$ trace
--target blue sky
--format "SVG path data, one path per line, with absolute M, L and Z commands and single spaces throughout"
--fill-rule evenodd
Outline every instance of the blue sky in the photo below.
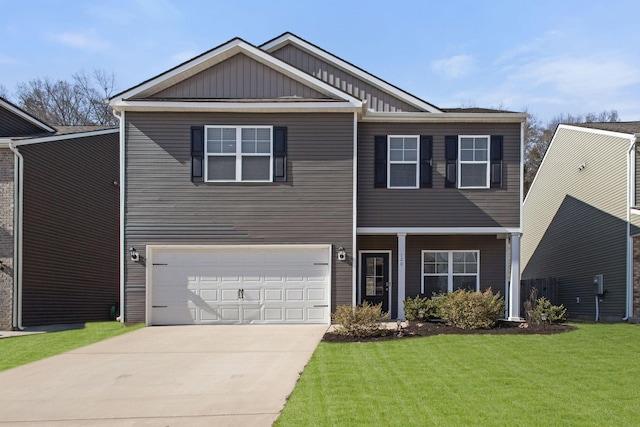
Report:
M 640 1 L 604 0 L 561 1 L 533 0 L 362 1 L 342 0 L 309 1 L 261 0 L 105 0 L 0 0 L 0 81 L 11 97 L 18 83 L 41 77 L 69 80 L 74 72 L 101 69 L 115 74 L 118 91 L 124 90 L 237 36 L 257 46 L 288 30 L 383 79 L 439 107 L 499 107 L 516 111 L 527 110 L 545 121 L 560 114 L 579 114 L 617 109 L 622 120 L 640 120 L 640 26 L 635 22 L 640 13 Z

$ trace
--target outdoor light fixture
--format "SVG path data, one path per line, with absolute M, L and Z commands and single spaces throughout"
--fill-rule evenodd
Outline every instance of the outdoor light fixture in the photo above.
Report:
M 346 260 L 346 252 L 344 248 L 345 247 L 340 246 L 337 250 L 337 256 L 338 260 L 342 261 Z
M 131 260 L 135 262 L 138 262 L 139 260 L 139 254 L 134 247 L 129 247 L 129 251 Z

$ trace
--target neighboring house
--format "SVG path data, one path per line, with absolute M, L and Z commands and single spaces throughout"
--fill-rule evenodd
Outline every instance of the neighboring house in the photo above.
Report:
M 122 177 L 121 226 L 123 321 L 152 324 L 225 323 L 328 323 L 335 306 L 380 302 L 392 318 L 403 318 L 404 297 L 463 288 L 500 291 L 511 302 L 508 318 L 519 319 L 519 285 L 509 289 L 509 282 L 519 284 L 522 181 L 522 126 L 526 114 L 484 109 L 440 109 L 288 32 L 258 47 L 236 38 L 111 98 L 110 104 L 121 118 Z
M 595 320 L 618 321 L 636 316 L 640 311 L 640 211 L 636 206 L 640 162 L 637 158 L 638 154 L 637 140 L 640 135 L 640 122 L 617 123 L 590 123 L 559 126 L 556 131 L 524 203 L 524 232 L 522 240 L 522 279 L 555 278 L 558 285 L 559 303 L 564 304 L 570 317 Z M 596 290 L 595 281 L 602 283 L 602 291 Z
M 4 99 L 0 99 L 0 330 L 21 328 L 27 326 L 109 320 L 112 306 L 117 305 L 119 297 L 118 274 L 118 230 L 119 190 L 118 129 L 101 127 L 67 127 L 49 126 Z

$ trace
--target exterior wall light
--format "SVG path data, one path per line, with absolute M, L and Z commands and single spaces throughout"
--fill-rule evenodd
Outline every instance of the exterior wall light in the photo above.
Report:
M 337 250 L 337 256 L 338 260 L 343 261 L 347 260 L 346 259 L 346 252 L 344 248 L 345 247 L 340 246 Z
M 130 259 L 135 262 L 138 262 L 140 258 L 139 254 L 133 246 L 131 247 L 129 247 Z

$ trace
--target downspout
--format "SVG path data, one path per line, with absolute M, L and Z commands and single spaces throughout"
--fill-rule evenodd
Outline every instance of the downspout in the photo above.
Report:
M 120 322 L 125 323 L 125 249 L 125 237 L 124 233 L 125 215 L 125 127 L 124 112 L 119 112 L 113 109 L 112 113 L 119 121 L 119 197 L 120 195 L 119 204 L 120 211 L 119 226 L 120 231 L 119 240 L 119 266 L 120 288 L 120 315 L 118 319 Z
M 353 173 L 352 208 L 353 213 L 352 220 L 352 238 L 353 242 L 352 247 L 352 304 L 355 308 L 357 304 L 357 263 L 359 262 L 358 258 L 357 239 L 357 188 L 358 182 L 357 178 L 358 164 L 358 114 L 354 111 L 353 136 L 353 158 L 352 173 Z M 366 102 L 363 102 L 363 109 L 366 104 Z
M 631 236 L 631 209 L 635 204 L 635 150 L 640 134 L 635 134 L 631 139 L 630 145 L 627 151 L 628 160 L 627 165 L 628 169 L 627 174 L 628 185 L 627 186 L 627 203 L 626 216 L 627 238 L 626 253 L 627 257 L 626 268 L 627 295 L 626 308 L 626 314 L 623 320 L 626 321 L 633 316 L 633 239 Z
M 22 230 L 23 208 L 23 173 L 24 159 L 13 141 L 9 141 L 9 148 L 14 154 L 15 161 L 14 172 L 14 256 L 13 289 L 13 310 L 12 327 L 19 330 L 23 330 L 22 321 L 22 254 L 23 234 Z

